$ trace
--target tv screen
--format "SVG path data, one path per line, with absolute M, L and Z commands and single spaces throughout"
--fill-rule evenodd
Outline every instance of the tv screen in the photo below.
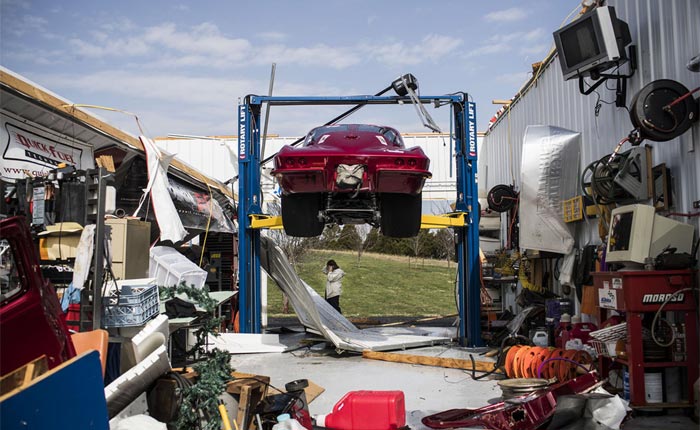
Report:
M 581 21 L 560 34 L 563 50 L 564 59 L 568 68 L 574 68 L 584 62 L 595 58 L 601 54 L 599 43 L 591 16 L 589 18 Z
M 613 218 L 609 242 L 609 251 L 626 251 L 630 249 L 630 244 L 633 222 L 634 212 L 617 213 Z
M 591 75 L 594 79 L 598 79 L 599 74 L 628 60 L 624 49 L 631 41 L 628 25 L 617 18 L 613 7 L 603 6 L 592 9 L 577 20 L 561 28 L 553 33 L 563 75 L 566 80 Z

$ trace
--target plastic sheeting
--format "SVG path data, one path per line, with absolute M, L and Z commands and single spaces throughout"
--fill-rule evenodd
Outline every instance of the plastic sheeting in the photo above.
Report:
M 159 238 L 164 241 L 170 241 L 174 243 L 180 242 L 186 237 L 187 233 L 178 214 L 170 195 L 168 187 L 169 183 L 167 175 L 167 171 L 173 155 L 163 155 L 152 140 L 140 135 L 140 139 L 143 144 L 146 153 L 149 181 L 145 194 L 150 193 L 153 205 L 155 216 L 161 233 Z M 142 202 L 134 213 L 135 216 L 141 208 Z
M 563 221 L 562 202 L 577 195 L 579 181 L 580 133 L 552 126 L 528 126 L 524 135 L 521 174 L 520 209 L 520 248 L 529 249 L 565 254 L 570 254 L 574 245 L 574 239 L 570 226 Z
M 366 350 L 381 351 L 436 344 L 451 341 L 451 336 L 435 335 L 431 332 L 419 329 L 412 330 L 407 328 L 402 332 L 390 331 L 386 332 L 375 330 L 361 330 L 356 327 L 329 304 L 298 276 L 282 251 L 271 238 L 261 237 L 261 266 L 275 281 L 288 297 L 299 319 L 306 328 L 321 335 L 334 344 L 337 349 L 356 351 L 360 352 Z

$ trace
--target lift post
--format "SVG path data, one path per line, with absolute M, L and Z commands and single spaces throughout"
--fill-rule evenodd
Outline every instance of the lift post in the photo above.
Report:
M 260 222 L 262 199 L 260 179 L 260 116 L 263 104 L 282 106 L 321 105 L 345 105 L 400 104 L 411 103 L 411 98 L 403 96 L 372 96 L 368 95 L 329 97 L 278 96 L 262 96 L 248 95 L 238 109 L 239 189 L 238 221 L 239 225 L 239 292 L 240 332 L 245 333 L 261 333 L 260 259 Z M 455 129 L 453 141 L 457 170 L 456 212 L 464 212 L 464 227 L 454 227 L 458 262 L 458 296 L 460 321 L 459 332 L 460 344 L 464 346 L 482 346 L 480 323 L 479 242 L 478 231 L 479 220 L 477 178 L 477 143 L 475 104 L 468 101 L 465 93 L 437 96 L 418 96 L 420 103 L 450 104 L 453 110 Z

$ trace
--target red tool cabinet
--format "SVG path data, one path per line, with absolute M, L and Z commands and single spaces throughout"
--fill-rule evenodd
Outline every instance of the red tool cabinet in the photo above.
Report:
M 627 332 L 627 359 L 601 357 L 599 363 L 602 376 L 606 376 L 610 368 L 615 362 L 628 367 L 630 390 L 630 399 L 632 407 L 693 407 L 693 384 L 698 378 L 699 367 L 698 360 L 697 295 L 696 272 L 689 270 L 677 270 L 675 271 L 639 271 L 617 272 L 598 272 L 593 274 L 596 288 L 606 290 L 606 297 L 612 297 L 613 308 L 626 313 Z M 685 322 L 685 361 L 645 361 L 642 336 L 643 320 L 647 316 L 647 326 L 664 301 L 677 291 L 691 287 L 695 289 L 677 295 L 673 300 L 664 306 L 663 313 L 675 312 L 681 323 Z M 685 369 L 686 391 L 687 395 L 682 403 L 647 403 L 646 398 L 644 374 L 646 369 L 680 367 Z M 609 308 L 599 307 L 600 322 L 606 320 Z

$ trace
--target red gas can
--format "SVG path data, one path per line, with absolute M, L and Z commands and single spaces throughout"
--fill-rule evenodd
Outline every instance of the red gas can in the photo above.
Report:
M 343 430 L 395 430 L 405 426 L 405 400 L 403 391 L 353 391 L 346 394 L 334 407 L 330 414 L 316 416 L 316 425 L 330 429 Z

